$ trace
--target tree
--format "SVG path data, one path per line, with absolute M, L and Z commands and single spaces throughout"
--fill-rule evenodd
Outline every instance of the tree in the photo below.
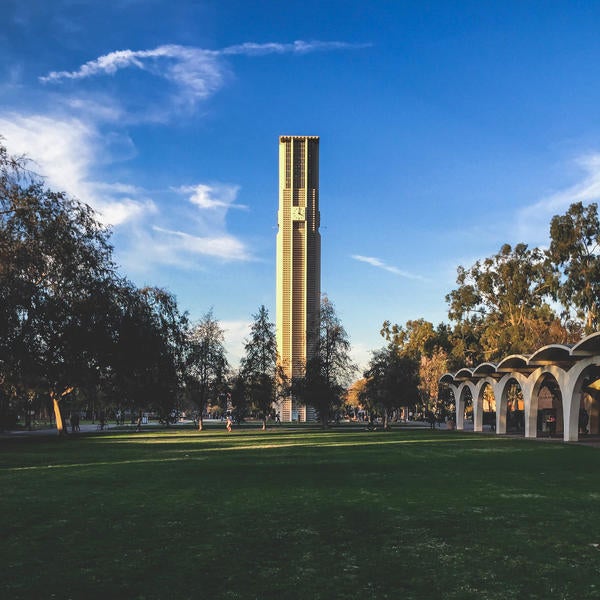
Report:
M 198 408 L 199 413 L 198 424 L 199 431 L 203 430 L 203 414 L 211 397 L 216 398 L 225 388 L 228 365 L 224 343 L 224 331 L 210 309 L 195 326 L 189 331 L 186 366 L 186 386 L 189 397 Z
M 269 319 L 268 312 L 264 305 L 259 308 L 258 313 L 254 314 L 249 337 L 244 344 L 245 354 L 241 362 L 240 371 L 241 381 L 237 382 L 238 386 L 242 386 L 251 408 L 257 413 L 262 422 L 262 429 L 266 430 L 267 418 L 272 411 L 273 405 L 280 396 L 285 385 L 285 374 L 278 360 L 275 326 Z
M 52 401 L 58 432 L 63 433 L 63 420 L 59 403 L 76 388 L 97 377 L 106 362 L 97 341 L 105 338 L 102 328 L 105 323 L 102 305 L 98 300 L 111 286 L 115 272 L 109 240 L 110 232 L 97 221 L 90 207 L 62 193 L 49 190 L 41 179 L 29 171 L 25 160 L 9 156 L 5 148 L 0 146 L 0 383 L 3 387 L 44 388 Z
M 384 428 L 388 428 L 389 418 L 393 410 L 408 406 L 414 406 L 418 398 L 418 362 L 410 356 L 403 356 L 394 343 L 390 342 L 382 349 L 374 351 L 368 367 L 364 374 L 367 383 L 364 395 L 365 400 L 369 407 L 371 412 L 378 412 L 384 417 Z
M 530 352 L 539 347 L 540 343 L 550 343 L 559 340 L 566 341 L 567 332 L 549 303 L 553 300 L 557 284 L 555 273 L 542 251 L 536 248 L 530 250 L 526 244 L 517 244 L 514 248 L 505 243 L 496 255 L 476 262 L 469 270 L 459 266 L 457 281 L 459 287 L 446 296 L 450 319 L 478 333 L 484 360 L 496 360 L 508 354 Z
M 584 207 L 581 201 L 571 205 L 565 215 L 557 215 L 552 218 L 550 228 L 551 243 L 548 252 L 548 256 L 562 276 L 558 290 L 558 298 L 565 308 L 565 316 L 569 316 L 570 308 L 575 309 L 575 316 L 583 322 L 584 335 L 588 335 L 600 328 L 600 312 L 598 307 L 600 302 L 600 222 L 596 203 Z
M 305 404 L 313 407 L 316 411 L 324 428 L 329 420 L 341 406 L 344 392 L 356 368 L 350 357 L 350 343 L 347 333 L 335 311 L 334 304 L 324 295 L 320 307 L 320 321 L 319 334 L 314 354 L 306 362 L 303 376 L 295 379 L 292 384 L 292 394 Z
M 145 359 L 146 380 L 143 389 L 145 393 L 145 406 L 158 413 L 159 420 L 167 425 L 177 418 L 183 385 L 185 353 L 188 328 L 188 313 L 181 313 L 175 297 L 165 289 L 153 287 L 146 287 L 139 290 L 144 305 L 143 309 L 148 347 L 143 350 Z
M 430 353 L 438 343 L 438 336 L 432 323 L 421 318 L 416 320 L 407 320 L 405 327 L 397 324 L 391 325 L 389 321 L 385 321 L 382 326 L 380 333 L 387 341 L 392 342 L 398 351 L 404 355 L 417 359 L 424 353 Z
M 234 421 L 243 422 L 250 412 L 249 399 L 244 378 L 241 372 L 239 371 L 231 375 L 228 385 L 229 391 L 229 397 L 232 408 L 232 414 Z
M 345 400 L 346 410 L 349 415 L 350 413 L 355 420 L 358 416 L 359 410 L 363 405 L 363 398 L 367 383 L 367 381 L 363 376 L 352 383 L 349 387 L 347 391 Z
M 441 348 L 436 348 L 431 356 L 421 356 L 419 366 L 419 382 L 418 386 L 422 405 L 425 412 L 432 412 L 438 419 L 442 419 L 451 412 L 450 398 L 448 394 L 440 393 L 440 386 L 439 381 L 443 374 L 447 372 L 448 357 L 446 351 Z

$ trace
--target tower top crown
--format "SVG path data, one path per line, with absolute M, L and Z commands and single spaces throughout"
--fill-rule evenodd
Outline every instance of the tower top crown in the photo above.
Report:
M 309 140 L 313 140 L 318 142 L 320 138 L 319 136 L 309 136 L 287 135 L 283 135 L 279 137 L 279 139 L 280 143 L 298 139 L 305 140 L 305 139 Z

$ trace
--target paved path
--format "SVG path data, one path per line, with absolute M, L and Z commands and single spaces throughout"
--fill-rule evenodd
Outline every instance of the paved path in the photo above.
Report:
M 118 426 L 113 423 L 106 424 L 102 431 L 97 423 L 85 423 L 80 425 L 80 433 L 95 433 L 117 431 L 126 431 L 135 432 L 136 425 L 127 424 Z M 49 428 L 29 430 L 25 429 L 0 432 L 0 437 L 5 438 L 13 438 L 31 436 L 57 436 L 57 431 L 55 427 L 49 427 Z M 155 427 L 159 425 L 155 423 L 150 423 L 146 425 L 142 425 L 142 430 L 146 427 Z M 71 429 L 69 425 L 67 433 L 72 434 Z

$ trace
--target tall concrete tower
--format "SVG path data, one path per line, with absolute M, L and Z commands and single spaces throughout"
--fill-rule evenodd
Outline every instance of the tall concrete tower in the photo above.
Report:
M 276 321 L 277 343 L 280 360 L 289 377 L 300 375 L 306 361 L 315 350 L 319 326 L 321 251 L 319 227 L 319 136 L 280 136 L 279 141 L 279 198 L 277 248 L 277 278 Z M 311 409 L 298 404 L 292 397 L 283 401 L 279 407 L 282 421 L 301 420 L 312 420 L 314 414 Z

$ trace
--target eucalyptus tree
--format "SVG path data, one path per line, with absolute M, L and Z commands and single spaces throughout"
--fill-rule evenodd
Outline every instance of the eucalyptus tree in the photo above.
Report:
M 580 201 L 571 205 L 565 214 L 553 216 L 550 226 L 550 235 L 551 241 L 547 255 L 560 273 L 560 285 L 558 289 L 558 298 L 564 307 L 566 316 L 574 316 L 582 321 L 584 334 L 589 334 L 600 329 L 600 223 L 596 202 L 585 206 Z M 576 315 L 569 315 L 571 307 Z
M 327 296 L 323 296 L 320 305 L 319 333 L 314 354 L 307 359 L 303 375 L 292 382 L 292 394 L 305 404 L 314 408 L 324 428 L 329 421 L 342 406 L 345 392 L 350 383 L 356 368 L 350 357 L 350 343 L 348 335 L 339 318 L 332 303 Z
M 273 411 L 273 406 L 281 396 L 286 386 L 286 379 L 283 369 L 279 364 L 276 339 L 275 325 L 270 321 L 268 311 L 263 304 L 259 309 L 258 313 L 254 314 L 249 336 L 245 342 L 244 349 L 245 353 L 240 363 L 240 379 L 238 385 L 245 395 L 249 406 L 260 418 L 262 422 L 262 429 L 265 430 L 268 416 Z
M 198 423 L 198 430 L 203 430 L 203 415 L 210 399 L 216 399 L 226 386 L 226 380 L 229 367 L 224 344 L 224 331 L 219 322 L 214 316 L 211 308 L 192 328 L 188 334 L 187 341 L 185 371 L 185 380 L 186 390 L 189 398 L 197 407 L 199 412 Z
M 557 288 L 556 274 L 543 252 L 537 248 L 529 249 L 526 244 L 520 243 L 513 247 L 508 244 L 503 245 L 498 253 L 485 259 L 477 261 L 468 270 L 459 265 L 457 279 L 458 287 L 446 296 L 449 307 L 449 318 L 455 322 L 477 332 L 485 360 L 495 360 L 507 354 L 529 352 L 543 344 L 558 340 L 565 341 L 567 333 L 551 305 Z

